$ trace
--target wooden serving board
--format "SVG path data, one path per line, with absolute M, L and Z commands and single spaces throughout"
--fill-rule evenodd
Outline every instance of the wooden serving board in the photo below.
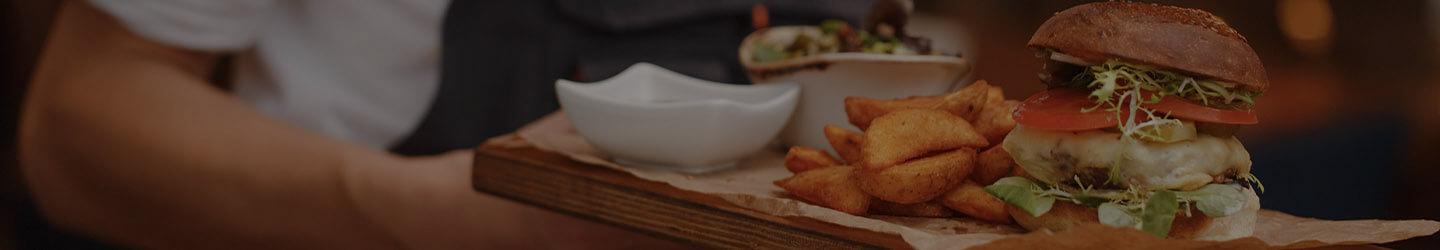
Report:
M 803 217 L 784 217 L 769 215 L 739 207 L 717 197 L 679 189 L 663 183 L 640 179 L 621 171 L 574 161 L 562 155 L 531 148 L 507 148 L 486 146 L 476 150 L 473 174 L 473 183 L 475 190 L 539 207 L 656 236 L 669 238 L 702 246 L 720 248 L 792 248 L 867 249 L 878 248 L 905 249 L 912 248 L 897 235 L 850 228 Z

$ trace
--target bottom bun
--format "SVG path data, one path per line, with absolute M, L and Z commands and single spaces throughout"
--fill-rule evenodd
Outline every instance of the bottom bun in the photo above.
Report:
M 1228 216 L 1215 218 L 1209 217 L 1197 210 L 1190 211 L 1191 216 L 1187 216 L 1184 211 L 1177 213 L 1171 227 L 1168 237 L 1176 239 L 1188 239 L 1220 241 L 1247 237 L 1252 235 L 1260 206 L 1258 196 L 1251 189 L 1244 189 L 1247 200 L 1245 205 L 1240 212 Z M 1044 229 L 1057 232 L 1066 230 L 1077 225 L 1091 223 L 1099 223 L 1097 209 L 1069 202 L 1057 201 L 1048 212 L 1038 217 L 1031 216 L 1023 211 L 1011 206 L 1007 206 L 1010 214 L 1018 224 L 1027 229 L 1033 231 Z

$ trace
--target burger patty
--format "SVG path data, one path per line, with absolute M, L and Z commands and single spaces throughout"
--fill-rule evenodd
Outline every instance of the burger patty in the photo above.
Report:
M 1033 178 L 1049 184 L 1080 184 L 1090 186 L 1123 188 L 1132 186 L 1148 190 L 1168 189 L 1175 190 L 1192 190 L 1221 179 L 1227 179 L 1236 174 L 1249 173 L 1252 162 L 1247 151 L 1234 136 L 1219 137 L 1207 134 L 1201 134 L 1192 139 L 1169 143 L 1144 142 L 1133 140 L 1121 140 L 1121 133 L 1098 130 L 1076 132 L 1050 131 L 1026 128 L 1022 125 L 1015 128 L 1004 141 L 1003 146 L 1023 169 Z M 1112 175 L 1119 180 L 1111 180 Z

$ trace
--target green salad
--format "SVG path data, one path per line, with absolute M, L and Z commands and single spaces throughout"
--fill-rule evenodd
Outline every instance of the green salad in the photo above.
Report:
M 829 53 L 853 52 L 900 55 L 938 55 L 941 54 L 931 49 L 929 39 L 904 35 L 903 31 L 883 23 L 871 28 L 872 30 L 856 30 L 848 23 L 842 20 L 830 19 L 822 22 L 819 26 L 822 33 L 818 36 L 800 34 L 787 44 L 756 44 L 752 51 L 752 60 L 756 62 L 769 62 Z

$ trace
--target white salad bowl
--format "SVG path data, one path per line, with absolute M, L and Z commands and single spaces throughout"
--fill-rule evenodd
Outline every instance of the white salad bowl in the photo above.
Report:
M 920 95 L 940 95 L 960 86 L 956 84 L 970 71 L 970 64 L 960 57 L 941 55 L 901 55 L 858 53 L 830 53 L 763 63 L 753 61 L 753 51 L 758 44 L 788 44 L 801 34 L 817 37 L 822 33 L 819 28 L 812 26 L 779 26 L 756 31 L 743 40 L 739 50 L 739 57 L 751 81 L 759 85 L 794 82 L 800 84 L 805 90 L 801 95 L 798 109 L 787 127 L 781 135 L 781 139 L 785 144 L 820 148 L 831 148 L 822 131 L 825 124 L 833 124 L 855 129 L 849 122 L 844 111 L 843 101 L 848 96 L 860 96 L 874 98 L 890 99 Z
M 622 164 L 639 167 L 654 168 L 691 173 L 701 173 L 734 166 L 737 160 L 761 150 L 776 137 L 796 108 L 800 87 L 792 83 L 757 85 L 735 85 L 706 81 L 679 74 L 648 63 L 638 63 L 614 77 L 594 83 L 577 83 L 562 79 L 556 81 L 556 91 L 563 110 L 580 134 L 590 143 Z

